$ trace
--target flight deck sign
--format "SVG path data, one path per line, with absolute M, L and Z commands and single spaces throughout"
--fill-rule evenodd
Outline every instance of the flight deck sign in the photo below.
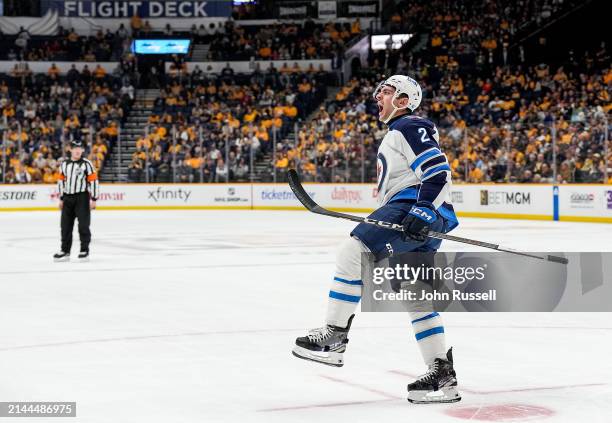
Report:
M 214 17 L 226 17 L 230 15 L 232 2 L 219 0 L 206 1 L 188 0 L 170 0 L 166 1 L 158 0 L 145 1 L 141 0 L 95 1 L 89 0 L 42 0 L 43 13 L 51 9 L 56 10 L 61 17 L 113 18 L 127 18 L 137 15 L 143 18 L 191 18 Z

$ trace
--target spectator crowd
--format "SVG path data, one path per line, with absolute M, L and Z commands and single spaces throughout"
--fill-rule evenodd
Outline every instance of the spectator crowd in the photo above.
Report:
M 424 99 L 416 113 L 432 120 L 439 128 L 441 142 L 457 182 L 532 182 L 537 183 L 612 182 L 612 156 L 605 143 L 612 106 L 612 71 L 608 46 L 603 43 L 565 52 L 563 60 L 548 60 L 546 36 L 537 36 L 538 48 L 525 49 L 521 40 L 532 30 L 579 5 L 575 0 L 452 2 L 441 0 L 403 0 L 385 10 L 388 27 L 393 33 L 416 33 L 414 39 L 398 50 L 370 51 L 368 66 L 360 70 L 324 103 L 329 86 L 337 81 L 333 74 L 313 65 L 302 69 L 298 59 L 331 58 L 337 68 L 347 46 L 363 34 L 360 22 L 318 24 L 308 18 L 299 24 L 289 22 L 259 27 L 243 25 L 231 20 L 192 27 L 191 35 L 197 42 L 209 45 L 208 59 L 228 62 L 218 74 L 177 57 L 164 74 L 147 76 L 147 85 L 160 90 L 142 135 L 137 139 L 128 172 L 129 181 L 171 181 L 194 182 L 247 181 L 256 176 L 267 181 L 296 166 L 308 180 L 327 182 L 372 182 L 376 180 L 376 149 L 386 130 L 377 118 L 378 113 L 372 94 L 377 83 L 392 73 L 408 74 L 422 84 Z M 140 83 L 136 62 L 128 51 L 132 34 L 152 33 L 149 23 L 134 16 L 129 26 L 85 37 L 63 28 L 57 38 L 32 38 L 25 29 L 13 37 L 0 36 L 0 56 L 16 62 L 12 71 L 0 77 L 0 107 L 4 138 L 4 179 L 8 182 L 51 182 L 67 139 L 84 138 L 90 145 L 89 154 L 98 169 L 102 168 L 133 103 L 135 89 Z M 93 63 L 64 72 L 54 63 L 45 74 L 32 72 L 23 60 L 77 60 L 87 62 L 120 61 L 115 70 Z M 236 73 L 230 60 L 281 60 L 280 67 L 254 65 L 252 74 Z M 246 6 L 234 8 L 237 17 L 257 16 L 257 8 Z M 162 32 L 168 35 L 176 33 L 169 23 Z
M 317 24 L 309 18 L 300 24 L 292 23 L 283 23 L 264 26 L 257 26 L 237 25 L 233 20 L 229 20 L 222 24 L 211 23 L 206 26 L 202 24 L 197 30 L 196 40 L 209 45 L 208 60 L 248 60 L 252 58 L 261 60 L 331 59 L 340 60 L 347 44 L 362 34 L 361 24 L 358 19 L 351 23 L 337 23 Z
M 275 139 L 281 140 L 291 131 L 298 118 L 303 118 L 325 98 L 328 73 L 322 70 L 298 70 L 285 72 L 269 69 L 264 72 L 257 71 L 249 75 L 226 72 L 216 75 L 205 73 L 196 66 L 189 72 L 185 63 L 177 63 L 167 77 L 154 104 L 153 114 L 148 118 L 147 130 L 136 142 L 136 147 L 128 172 L 129 181 L 148 181 L 215 182 L 249 180 L 255 162 L 270 161 Z
M 522 48 L 510 49 L 521 28 L 530 27 L 530 18 L 540 21 L 570 7 L 573 3 L 524 1 L 524 8 L 512 7 L 506 1 L 474 3 L 418 0 L 402 2 L 390 19 L 390 25 L 397 32 L 416 30 L 429 34 L 423 41 L 425 48 L 419 50 L 410 44 L 398 50 L 371 51 L 370 65 L 353 77 L 313 120 L 303 125 L 297 140 L 280 150 L 275 165 L 279 172 L 297 166 L 311 180 L 327 181 L 374 182 L 377 145 L 386 132 L 376 118 L 377 112 L 372 95 L 377 82 L 394 73 L 409 74 L 421 84 L 425 98 L 416 113 L 434 121 L 440 130 L 442 146 L 449 159 L 455 180 L 469 182 L 603 182 L 606 172 L 612 183 L 612 155 L 604 142 L 612 104 L 612 71 L 609 52 L 605 43 L 580 52 L 568 51 L 564 61 L 546 64 L 527 60 Z M 553 137 L 557 148 L 553 152 Z
M 46 73 L 35 74 L 25 66 L 17 64 L 9 74 L 0 76 L 0 125 L 2 132 L 0 143 L 0 180 L 9 183 L 51 183 L 56 181 L 59 165 L 68 155 L 66 149 L 71 140 L 78 139 L 88 144 L 88 157 L 99 172 L 102 168 L 118 137 L 121 125 L 130 109 L 134 99 L 133 77 L 135 70 L 133 58 L 126 58 L 121 60 L 115 69 L 108 73 L 100 64 L 91 69 L 86 65 L 79 69 L 74 66 L 63 74 L 54 63 Z

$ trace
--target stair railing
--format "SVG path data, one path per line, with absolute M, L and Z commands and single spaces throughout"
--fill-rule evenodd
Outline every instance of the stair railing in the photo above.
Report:
M 294 136 L 294 143 L 293 148 L 295 152 L 295 158 L 296 162 L 295 165 L 296 169 L 301 169 L 301 159 L 298 147 L 299 147 L 299 137 L 298 139 L 299 126 L 297 122 L 294 122 L 294 128 L 293 126 Z M 284 170 L 288 173 L 288 168 Z
M 199 163 L 200 183 L 204 183 L 204 174 L 203 170 L 204 166 L 203 142 L 203 131 L 202 126 L 198 127 L 199 148 L 199 152 L 200 158 Z M 226 148 L 227 146 L 227 141 L 226 143 Z
M 151 150 L 151 148 L 147 145 L 145 145 L 145 180 L 147 184 L 150 183 L 150 163 L 149 158 Z M 145 139 L 146 139 L 150 142 L 149 136 L 150 132 L 149 126 L 148 122 L 145 126 Z
M 7 131 L 3 131 L 2 136 L 2 184 L 6 183 L 6 168 L 7 140 Z
M 273 182 L 277 184 L 277 165 L 276 167 L 277 159 L 277 129 L 273 124 L 272 126 L 272 139 L 273 145 L 272 152 L 273 158 L 272 156 L 273 174 Z
M 93 149 L 94 141 L 93 136 L 94 132 L 94 128 L 92 124 L 89 125 L 88 142 L 89 153 L 88 155 L 91 161 L 93 158 Z M 102 171 L 100 170 L 102 169 L 97 169 L 98 172 Z
M 365 183 L 365 147 L 366 149 L 365 140 L 365 135 L 364 133 L 360 133 L 360 149 L 361 171 L 361 183 Z
M 609 176 L 608 170 L 610 164 L 608 160 L 610 156 L 609 147 L 609 123 L 608 118 L 606 114 L 602 116 L 605 125 L 604 130 L 604 155 L 605 159 L 604 176 L 604 183 L 607 184 L 609 180 L 608 176 Z
M 254 155 L 252 138 L 250 138 L 249 158 L 249 168 L 250 174 L 249 178 L 250 182 L 254 182 Z
M 18 145 L 19 157 L 19 161 L 21 162 L 23 154 L 23 142 L 22 140 L 23 132 L 21 123 L 18 120 L 16 123 L 18 127 Z
M 177 142 L 176 131 L 176 127 L 173 123 L 172 128 L 172 141 L 173 145 L 172 162 L 172 169 L 173 178 L 172 182 L 176 184 L 176 154 Z

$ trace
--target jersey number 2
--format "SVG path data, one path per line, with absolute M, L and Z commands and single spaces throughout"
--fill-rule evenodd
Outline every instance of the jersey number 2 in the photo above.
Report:
M 421 142 L 424 143 L 432 140 L 428 137 L 428 136 L 427 132 L 425 128 L 418 128 L 418 133 L 421 134 Z

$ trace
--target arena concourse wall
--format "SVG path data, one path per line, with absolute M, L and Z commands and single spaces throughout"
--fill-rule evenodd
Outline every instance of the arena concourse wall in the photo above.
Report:
M 541 184 L 455 184 L 451 193 L 453 204 L 459 216 L 467 217 L 602 222 L 612 223 L 612 185 L 571 184 L 556 186 Z M 215 209 L 268 210 L 304 210 L 286 184 L 267 184 L 230 183 L 226 184 L 114 184 L 104 185 L 98 203 L 99 210 Z M 306 183 L 305 188 L 314 199 L 324 207 L 346 212 L 369 212 L 376 207 L 374 184 L 314 184 Z M 55 185 L 0 185 L 0 211 L 23 211 L 56 210 L 59 194 Z
M 86 65 L 92 73 L 98 64 L 109 74 L 116 68 L 119 62 L 90 62 L 68 61 L 64 62 L 60 61 L 20 61 L 0 60 L 0 73 L 10 74 L 17 64 L 22 68 L 26 63 L 30 71 L 35 74 L 46 74 L 51 66 L 55 64 L 61 75 L 66 75 L 73 65 L 80 73 Z
M 321 65 L 325 71 L 332 71 L 332 63 L 331 59 L 291 59 L 289 60 L 254 60 L 253 62 L 247 61 L 228 61 L 213 62 L 209 61 L 205 62 L 186 62 L 188 72 L 192 72 L 197 65 L 204 73 L 219 73 L 230 63 L 232 69 L 237 73 L 253 73 L 258 63 L 261 71 L 266 71 L 269 67 L 271 63 L 279 70 L 285 63 L 292 67 L 295 62 L 305 72 L 311 64 L 317 71 Z M 166 71 L 169 71 L 173 63 L 167 61 L 165 64 Z

